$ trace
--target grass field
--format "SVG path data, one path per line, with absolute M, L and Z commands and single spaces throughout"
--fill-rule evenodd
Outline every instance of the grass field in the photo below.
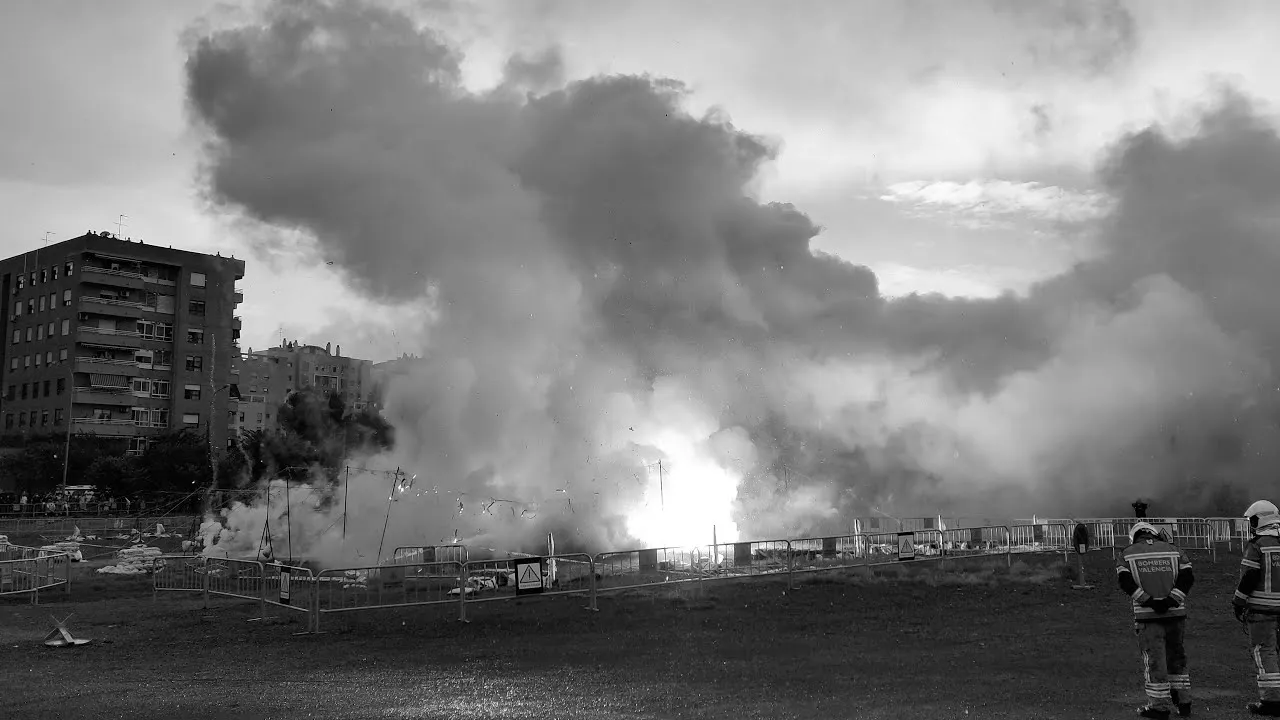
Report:
M 205 611 L 198 596 L 172 593 L 152 600 L 149 579 L 92 575 L 93 563 L 77 564 L 72 596 L 51 592 L 35 607 L 20 599 L 0 599 L 0 717 L 7 718 L 722 718 L 1018 718 L 1126 718 L 1141 702 L 1142 675 L 1126 599 L 1115 587 L 1109 552 L 1088 557 L 1093 590 L 1075 591 L 1051 556 L 992 571 L 968 560 L 969 571 L 918 565 L 904 578 L 891 566 L 881 578 L 857 569 L 798 577 L 794 591 L 782 580 L 733 581 L 600 597 L 598 613 L 587 612 L 578 598 L 558 597 L 471 605 L 468 625 L 456 621 L 456 607 L 389 611 L 325 620 L 326 634 L 297 636 L 302 620 L 248 623 L 258 605 L 217 598 Z M 1199 552 L 1188 640 L 1197 717 L 1242 718 L 1255 690 L 1245 639 L 1228 609 L 1239 558 L 1223 553 L 1215 565 Z M 71 631 L 94 642 L 77 649 L 47 649 L 39 642 L 52 626 L 50 617 L 71 614 Z

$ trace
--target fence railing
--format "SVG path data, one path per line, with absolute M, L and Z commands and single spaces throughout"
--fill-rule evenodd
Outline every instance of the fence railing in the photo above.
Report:
M 71 589 L 71 558 L 69 553 L 49 551 L 34 548 L 4 544 L 0 546 L 0 596 L 29 595 L 32 604 L 39 604 L 39 592 L 62 586 L 69 594 Z
M 184 532 L 190 528 L 195 516 L 188 515 L 154 516 L 55 516 L 27 518 L 0 518 L 0 534 L 70 534 L 78 527 L 83 534 L 94 534 L 127 533 L 135 527 L 139 527 L 145 532 L 153 532 L 158 524 L 164 525 L 167 531 Z
M 1010 566 L 1014 555 L 1036 553 L 1070 554 L 1076 524 L 1088 527 L 1092 549 L 1125 548 L 1133 518 L 1095 518 L 1091 519 L 1040 519 L 1022 524 L 862 533 L 834 536 L 725 543 L 696 547 L 644 548 L 593 554 L 577 553 L 472 560 L 465 545 L 409 546 L 394 549 L 390 564 L 319 570 L 228 558 L 170 555 L 153 559 L 154 590 L 200 592 L 206 597 L 221 596 L 258 602 L 264 618 L 270 605 L 307 616 L 307 632 L 318 632 L 325 615 L 415 606 L 458 606 L 458 620 L 467 620 L 467 605 L 516 599 L 525 586 L 515 575 L 526 573 L 527 562 L 536 563 L 542 581 L 532 580 L 540 596 L 585 595 L 594 611 L 598 593 L 763 576 L 785 577 L 792 588 L 795 575 L 850 568 L 982 557 L 1004 558 Z M 1181 548 L 1215 553 L 1218 542 L 1234 542 L 1247 529 L 1231 518 L 1157 518 L 1148 521 L 1167 532 Z

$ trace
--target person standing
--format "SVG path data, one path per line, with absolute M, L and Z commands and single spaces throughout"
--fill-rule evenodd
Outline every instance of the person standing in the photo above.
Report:
M 1134 627 L 1142 657 L 1147 704 L 1137 710 L 1141 717 L 1162 719 L 1169 717 L 1175 708 L 1181 717 L 1191 715 L 1191 692 L 1185 643 L 1187 596 L 1194 583 L 1192 565 L 1182 551 L 1161 538 L 1154 525 L 1140 521 L 1129 530 L 1131 544 L 1122 551 L 1116 568 L 1118 585 L 1131 599 Z
M 1236 619 L 1244 624 L 1249 635 L 1250 649 L 1257 674 L 1256 678 L 1259 700 L 1246 706 L 1253 715 L 1280 717 L 1280 642 L 1278 638 L 1280 614 L 1280 515 L 1274 505 L 1267 501 L 1257 501 L 1245 513 L 1252 537 L 1246 545 L 1238 584 L 1232 600 L 1233 609 Z

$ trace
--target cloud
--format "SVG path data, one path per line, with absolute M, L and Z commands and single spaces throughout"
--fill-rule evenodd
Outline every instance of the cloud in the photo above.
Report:
M 1223 96 L 1190 137 L 1175 139 L 1154 128 L 1118 139 L 1100 176 L 1115 203 L 1101 220 L 1092 206 L 1034 185 L 923 186 L 903 196 L 991 214 L 1030 212 L 1058 223 L 1094 216 L 1104 254 L 1015 297 L 885 296 L 873 271 L 811 248 L 821 228 L 794 205 L 761 202 L 754 191 L 760 172 L 777 158 L 777 144 L 736 127 L 723 111 L 693 112 L 684 84 L 646 75 L 599 75 L 540 90 L 469 90 L 461 84 L 461 52 L 408 16 L 384 7 L 349 3 L 273 4 L 261 22 L 205 34 L 192 46 L 187 72 L 191 109 L 209 138 L 206 191 L 220 207 L 305 233 L 357 291 L 382 302 L 419 302 L 439 313 L 421 329 L 432 359 L 392 386 L 397 451 L 378 463 L 416 468 L 440 492 L 414 506 L 412 516 L 432 533 L 449 527 L 490 547 L 532 542 L 549 529 L 582 546 L 704 542 L 713 523 L 722 537 L 841 530 L 843 519 L 883 505 L 901 513 L 957 509 L 1111 512 L 1137 491 L 1191 512 L 1222 500 L 1213 490 L 1251 491 L 1276 471 L 1271 367 L 1280 354 L 1274 245 L 1262 230 L 1280 191 L 1280 140 L 1248 101 Z M 686 500 L 677 512 L 652 514 L 667 491 Z M 501 519 L 482 508 L 500 498 L 513 506 Z
M 993 180 L 972 180 L 962 183 L 950 181 L 919 181 L 896 183 L 889 186 L 880 199 L 902 205 L 917 213 L 945 215 L 960 221 L 973 221 L 980 226 L 1011 218 L 1023 218 L 1060 224 L 1084 224 L 1104 217 L 1109 209 L 1109 198 L 1102 192 L 1074 191 L 1035 182 L 1017 182 Z

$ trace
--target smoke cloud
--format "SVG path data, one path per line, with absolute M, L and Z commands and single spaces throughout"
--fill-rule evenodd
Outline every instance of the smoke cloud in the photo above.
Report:
M 363 462 L 378 472 L 406 468 L 418 477 L 394 505 L 385 546 L 465 540 L 474 548 L 527 546 L 551 529 L 563 549 L 709 542 L 713 527 L 721 540 L 837 531 L 868 514 L 1120 513 L 1139 494 L 1171 512 L 1231 511 L 1280 470 L 1272 360 L 1278 356 L 1280 139 L 1249 102 L 1225 90 L 1182 138 L 1153 128 L 1119 140 L 1099 176 L 1116 203 L 1101 227 L 1102 255 L 1015 298 L 881 297 L 873 271 L 810 248 L 820 229 L 796 207 L 757 201 L 754 180 L 778 149 L 714 113 L 697 118 L 684 110 L 678 81 L 614 75 L 564 83 L 558 54 L 513 58 L 499 87 L 479 94 L 463 88 L 458 50 L 404 13 L 370 4 L 279 2 L 256 22 L 204 33 L 193 41 L 187 67 L 190 110 L 210 138 L 203 178 L 210 198 L 222 208 L 314 237 L 314 250 L 371 300 L 422 304 L 428 359 L 392 382 L 388 412 L 399 438 L 393 453 Z M 349 484 L 365 524 L 380 532 L 389 491 L 383 474 Z

